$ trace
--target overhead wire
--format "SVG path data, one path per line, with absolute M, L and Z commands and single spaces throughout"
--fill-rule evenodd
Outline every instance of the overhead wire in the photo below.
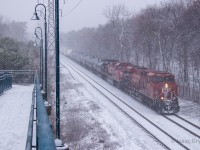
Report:
M 63 16 L 64 17 L 68 15 L 75 10 L 78 6 L 79 4 L 80 6 L 80 4 L 82 1 L 83 0 L 79 0 L 76 4 L 77 5 L 73 5 L 75 6 L 69 11 L 63 15 L 63 11 L 65 7 L 66 9 L 65 5 L 66 6 L 65 4 L 71 1 L 69 0 L 63 0 L 63 5 L 61 9 L 60 10 L 60 16 L 61 14 L 60 18 L 61 16 L 60 21 L 60 23 L 61 25 L 64 20 Z
M 79 1 L 70 11 L 63 15 L 61 16 L 64 17 L 68 15 L 76 9 L 82 1 L 83 0 L 79 0 Z

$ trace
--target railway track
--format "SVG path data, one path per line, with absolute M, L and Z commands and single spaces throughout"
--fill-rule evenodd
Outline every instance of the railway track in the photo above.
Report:
M 183 118 L 176 115 L 172 115 L 174 116 L 163 116 L 163 117 L 172 122 L 181 128 L 182 128 L 187 131 L 191 134 L 195 136 L 196 138 L 200 139 L 200 128 L 194 124 Z
M 181 128 L 182 128 L 187 131 L 191 134 L 200 139 L 200 127 L 184 118 L 176 114 L 172 114 L 174 115 L 162 116 L 166 119 L 175 124 Z M 137 97 L 133 95 L 130 96 L 142 103 L 141 100 Z
M 200 127 L 184 118 L 176 114 L 171 115 L 165 116 L 163 114 L 163 117 L 176 125 L 185 130 L 196 137 L 200 140 Z M 138 101 L 143 104 L 141 100 L 136 96 L 134 95 L 129 95 Z M 127 94 L 124 90 L 123 92 Z
M 165 116 L 163 114 L 163 117 L 176 125 L 185 130 L 196 137 L 200 140 L 200 127 L 184 118 L 176 114 L 171 115 Z M 137 97 L 133 95 L 130 96 L 142 103 L 140 99 Z
M 197 137 L 199 141 L 200 139 L 200 127 L 184 118 L 179 116 L 180 115 L 174 114 L 173 115 L 165 116 L 163 114 L 163 117 L 176 125 L 185 130 L 196 137 L 196 139 Z M 139 98 L 133 95 L 130 96 L 142 103 Z
M 200 130 L 200 127 L 193 123 L 182 117 L 176 114 L 173 115 L 180 119 L 186 122 L 192 126 L 195 127 Z
M 167 145 L 171 143 L 166 144 L 162 141 L 153 133 L 146 128 L 148 124 L 152 127 L 153 126 L 157 131 L 158 129 L 160 133 L 158 133 L 166 137 L 166 135 L 171 142 L 173 141 L 178 147 L 179 144 L 179 148 L 186 149 L 190 149 L 190 148 L 186 146 L 183 142 L 179 141 L 176 137 L 174 137 L 168 133 L 160 127 L 155 123 L 142 114 L 126 103 L 121 99 L 109 91 L 104 87 L 96 81 L 87 75 L 82 71 L 78 68 L 72 64 L 68 64 L 71 62 L 64 60 L 63 61 L 69 66 L 77 73 L 81 76 L 88 82 L 96 89 L 100 92 L 108 99 L 117 107 L 125 114 L 135 123 L 139 126 L 152 137 L 158 142 L 165 148 L 168 149 L 173 149 Z M 99 88 L 100 87 L 105 91 L 106 91 L 113 96 L 110 96 L 116 99 L 121 103 L 120 105 L 114 101 L 109 96 L 105 95 L 105 92 L 102 92 Z M 125 111 L 124 112 L 124 107 L 125 106 L 130 110 L 135 113 L 134 115 L 138 117 L 134 117 L 131 115 Z M 140 117 L 140 121 L 137 121 L 138 118 L 139 116 Z M 123 107 L 119 107 L 121 106 L 122 103 L 124 106 Z M 148 123 L 144 123 L 145 122 L 149 122 Z M 143 125 L 145 124 L 146 126 Z M 98 88 L 97 87 L 98 84 Z M 144 122 L 142 123 L 140 122 Z M 97 85 L 94 85 L 95 84 Z
M 200 127 L 184 118 L 179 116 L 180 115 L 174 114 L 173 115 L 165 116 L 163 114 L 163 117 L 176 125 L 185 130 L 196 137 L 200 140 Z M 133 95 L 130 96 L 142 103 L 140 99 L 137 97 Z

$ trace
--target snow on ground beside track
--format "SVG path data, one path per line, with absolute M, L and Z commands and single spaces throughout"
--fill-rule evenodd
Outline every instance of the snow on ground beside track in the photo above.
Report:
M 197 103 L 195 103 L 191 101 L 187 100 L 179 99 L 180 108 L 180 112 L 177 114 L 184 118 L 192 122 L 198 126 L 200 126 L 200 105 Z
M 69 66 L 66 68 L 62 67 L 61 82 L 61 131 L 63 139 L 70 147 L 70 149 L 97 150 L 102 149 L 132 150 L 133 149 L 141 150 L 146 149 L 164 149 L 140 128 L 136 125 L 102 95 L 77 74 L 72 71 Z
M 24 150 L 25 148 L 27 135 L 29 119 L 31 105 L 32 101 L 32 97 L 33 85 L 25 86 L 17 85 L 13 85 L 13 87 L 7 91 L 5 91 L 3 95 L 0 96 L 0 150 Z
M 176 138 L 178 140 L 190 139 L 191 140 L 195 139 L 194 136 L 188 135 L 184 130 L 184 134 L 181 132 L 183 132 L 181 128 L 180 130 L 180 127 L 177 127 L 161 116 L 159 115 L 154 111 L 153 111 L 140 103 L 129 96 L 125 94 L 121 91 L 115 88 L 109 84 L 107 83 L 102 84 L 111 91 L 120 97 L 124 100 L 129 103 L 137 109 L 144 113 L 146 117 L 153 121 L 154 122 L 162 128 L 165 129 L 167 128 L 168 133 L 173 134 Z M 195 123 L 199 126 L 199 119 L 198 117 L 199 111 L 198 111 L 200 107 L 196 104 L 191 102 L 183 101 L 185 100 L 180 100 L 181 111 L 177 114 Z M 83 71 L 90 74 L 91 74 L 92 78 L 94 77 L 95 80 L 102 83 L 104 81 L 88 71 Z M 192 145 L 189 144 L 188 146 L 194 147 L 192 148 L 198 147 L 199 143 L 195 142 L 196 143 L 192 143 Z M 170 140 L 169 142 L 173 143 L 175 142 Z M 83 70 L 82 69 L 81 66 L 79 69 Z

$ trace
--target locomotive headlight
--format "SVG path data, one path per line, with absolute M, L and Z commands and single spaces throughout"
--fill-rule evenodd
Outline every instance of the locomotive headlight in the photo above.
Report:
M 167 93 L 172 89 L 170 88 L 168 83 L 165 83 L 162 89 L 162 90 L 163 93 Z
M 163 98 L 165 97 L 161 97 L 161 100 L 165 99 Z

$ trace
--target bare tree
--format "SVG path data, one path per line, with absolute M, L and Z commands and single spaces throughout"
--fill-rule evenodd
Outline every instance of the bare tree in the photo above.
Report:
M 108 20 L 109 22 L 112 26 L 112 35 L 114 39 L 116 47 L 114 52 L 118 55 L 118 59 L 122 61 L 123 61 L 127 60 L 126 56 L 128 51 L 128 42 L 129 37 L 128 28 L 126 23 L 128 19 L 130 16 L 130 14 L 127 8 L 123 5 L 117 5 L 110 8 L 105 9 L 104 14 L 104 15 Z

